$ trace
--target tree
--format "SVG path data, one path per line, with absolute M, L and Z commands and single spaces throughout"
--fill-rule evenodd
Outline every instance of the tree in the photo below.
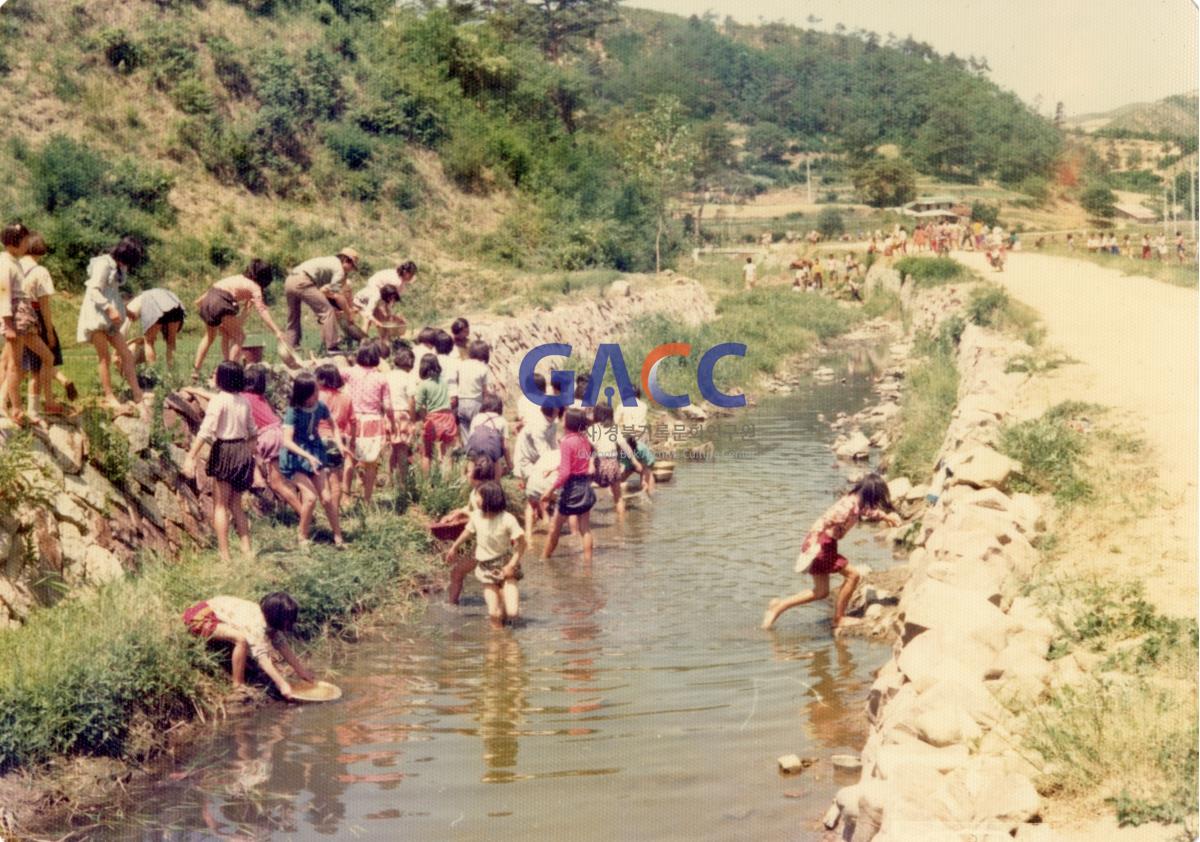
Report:
M 685 120 L 683 106 L 677 98 L 666 96 L 657 98 L 651 110 L 635 115 L 623 131 L 623 160 L 626 170 L 648 195 L 656 217 L 655 258 L 656 272 L 661 271 L 661 241 L 668 222 L 670 200 L 687 187 L 699 152 L 698 147 Z
M 788 132 L 774 123 L 768 122 L 761 122 L 750 128 L 746 138 L 746 148 L 748 152 L 764 161 L 777 164 L 785 163 L 783 156 L 789 150 L 790 140 Z
M 867 161 L 855 169 L 852 174 L 852 180 L 856 189 L 865 202 L 875 207 L 889 207 L 901 205 L 913 199 L 916 194 L 916 171 L 910 163 L 901 158 L 891 159 L 877 157 Z
M 1125 161 L 1126 167 L 1131 170 L 1139 169 L 1143 163 L 1143 155 L 1140 149 L 1135 146 L 1127 153 Z
M 1106 219 L 1112 218 L 1115 214 L 1115 206 L 1116 197 L 1112 190 L 1105 184 L 1100 182 L 1093 182 L 1084 189 L 1080 197 L 1080 203 L 1084 210 L 1090 215 L 1097 218 Z
M 836 208 L 830 207 L 825 207 L 820 212 L 817 219 L 817 229 L 824 238 L 829 239 L 837 236 L 843 233 L 844 229 L 844 225 L 842 217 L 840 213 Z
M 1055 128 L 1061 129 L 1065 123 L 1065 107 L 1063 101 L 1058 101 L 1056 105 L 1053 121 Z
M 483 0 L 481 6 L 491 13 L 492 21 L 502 30 L 506 29 L 536 42 L 550 61 L 557 62 L 581 40 L 594 38 L 599 27 L 618 21 L 617 6 L 618 0 Z

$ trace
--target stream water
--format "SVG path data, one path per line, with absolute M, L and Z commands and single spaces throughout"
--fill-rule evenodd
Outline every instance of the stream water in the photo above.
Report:
M 136 795 L 136 808 L 104 832 L 121 839 L 296 838 L 463 840 L 820 839 L 819 818 L 837 786 L 853 781 L 828 764 L 830 754 L 856 751 L 864 737 L 862 708 L 873 671 L 887 658 L 886 646 L 830 637 L 831 603 L 796 608 L 770 634 L 757 628 L 766 600 L 808 584 L 791 570 L 803 531 L 846 482 L 827 447 L 831 433 L 817 416 L 857 411 L 869 397 L 870 373 L 860 364 L 845 383 L 807 386 L 737 415 L 737 433 L 719 439 L 715 461 L 682 465 L 651 503 L 634 504 L 619 522 L 605 493 L 593 516 L 598 544 L 592 568 L 584 569 L 575 539 L 566 537 L 552 561 L 527 560 L 521 590 L 525 622 L 515 630 L 492 631 L 473 579 L 461 608 L 435 604 L 408 621 L 383 622 L 362 640 L 333 646 L 331 662 L 316 664 L 346 691 L 340 703 L 305 706 L 274 704 L 227 721 Z M 847 535 L 842 551 L 854 562 L 885 568 L 891 557 L 866 528 Z M 775 758 L 791 752 L 821 760 L 798 777 L 780 776 Z

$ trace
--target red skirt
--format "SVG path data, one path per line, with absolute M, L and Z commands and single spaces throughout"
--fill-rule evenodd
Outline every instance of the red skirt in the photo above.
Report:
M 838 540 L 822 533 L 818 538 L 820 545 L 819 551 L 809 569 L 809 573 L 815 575 L 826 575 L 840 571 L 848 565 L 848 559 L 838 553 Z M 812 537 L 810 534 L 805 540 L 802 546 L 801 552 L 808 550 L 811 546 Z
M 204 600 L 188 608 L 183 615 L 183 621 L 192 634 L 206 638 L 210 637 L 215 631 L 219 623 L 217 616 Z

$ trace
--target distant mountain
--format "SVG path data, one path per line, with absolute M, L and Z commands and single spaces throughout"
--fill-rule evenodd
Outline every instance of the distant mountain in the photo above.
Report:
M 1197 135 L 1198 107 L 1200 96 L 1196 90 L 1185 94 L 1173 95 L 1151 103 L 1132 103 L 1107 112 L 1081 115 L 1067 118 L 1066 124 L 1089 133 L 1099 131 L 1128 133 L 1132 135 L 1151 135 L 1166 134 L 1180 136 L 1193 136 Z

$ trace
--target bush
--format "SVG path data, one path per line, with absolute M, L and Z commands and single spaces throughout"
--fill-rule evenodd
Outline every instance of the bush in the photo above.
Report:
M 204 114 L 213 111 L 216 105 L 216 98 L 205 82 L 195 75 L 188 75 L 177 81 L 171 90 L 170 95 L 174 105 L 186 114 Z
M 1006 426 L 1001 430 L 998 442 L 999 450 L 1022 464 L 1021 476 L 1014 481 L 1014 487 L 1020 490 L 1052 494 L 1062 506 L 1089 498 L 1094 490 L 1081 473 L 1080 464 L 1085 448 L 1084 436 L 1071 427 L 1071 423 L 1086 410 L 1078 404 L 1060 404 L 1045 413 L 1042 417 Z
M 981 200 L 974 200 L 971 205 L 971 219 L 980 222 L 986 227 L 991 228 L 999 224 L 999 214 L 1000 208 L 998 204 L 989 204 Z
M 212 57 L 214 71 L 218 79 L 230 95 L 237 99 L 245 98 L 253 94 L 253 83 L 248 68 L 238 55 L 236 47 L 226 38 L 218 36 L 209 39 L 207 46 Z
M 955 282 L 967 281 L 973 279 L 972 273 L 963 265 L 950 257 L 906 257 L 896 261 L 894 267 L 903 279 L 910 275 L 918 288 L 933 287 Z
M 325 134 L 325 143 L 340 161 L 349 168 L 356 170 L 364 168 L 370 161 L 374 147 L 374 139 L 366 132 L 352 124 L 339 123 L 329 127 Z
M 29 173 L 31 190 L 36 203 L 46 211 L 55 211 L 68 206 L 81 199 L 95 195 L 107 172 L 107 166 L 103 158 L 89 147 L 64 135 L 53 135 L 38 153 L 29 155 L 26 167 Z
M 1001 287 L 990 284 L 972 291 L 968 300 L 966 311 L 969 319 L 973 324 L 984 327 L 998 327 L 1001 315 L 1009 305 L 1009 298 L 1006 291 Z
M 841 235 L 844 231 L 844 223 L 840 212 L 836 208 L 826 207 L 821 210 L 817 218 L 817 229 L 824 238 L 829 239 Z
M 118 72 L 125 74 L 131 73 L 140 66 L 143 60 L 142 49 L 125 30 L 117 28 L 110 28 L 100 32 L 99 43 L 108 65 Z
M 130 441 L 113 423 L 105 411 L 89 407 L 82 413 L 82 426 L 88 441 L 88 458 L 96 468 L 118 488 L 122 487 L 131 465 Z
M 22 504 L 45 505 L 50 503 L 50 497 L 45 484 L 33 482 L 35 478 L 45 473 L 32 454 L 33 439 L 29 432 L 8 436 L 0 450 L 0 513 L 12 513 Z

